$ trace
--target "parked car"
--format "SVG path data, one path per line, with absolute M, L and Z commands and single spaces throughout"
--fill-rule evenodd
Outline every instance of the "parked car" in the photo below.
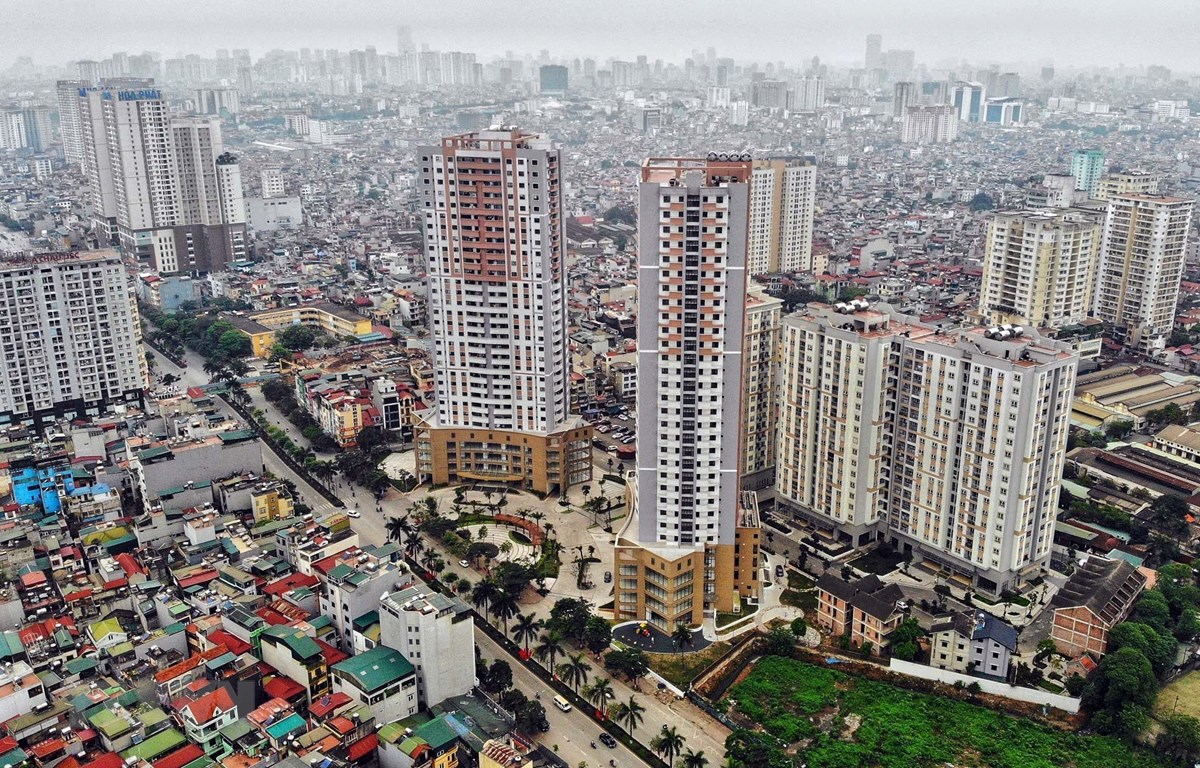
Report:
M 612 583 L 612 575 L 611 571 L 605 571 L 603 578 L 604 583 Z
M 777 564 L 775 568 L 775 575 L 776 579 L 783 579 L 785 575 L 785 567 L 781 564 Z
M 599 736 L 599 740 L 602 744 L 611 749 L 617 747 L 617 742 L 613 736 L 606 732 L 602 732 Z

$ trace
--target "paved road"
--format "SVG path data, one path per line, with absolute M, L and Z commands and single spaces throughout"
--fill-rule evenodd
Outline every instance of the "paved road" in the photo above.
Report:
M 511 659 L 503 649 L 484 633 L 476 629 L 476 642 L 484 658 L 489 662 L 496 658 L 505 658 L 512 667 L 514 686 L 530 697 L 540 692 L 540 700 L 546 710 L 551 729 L 547 733 L 535 735 L 536 739 L 548 748 L 558 747 L 557 754 L 574 767 L 585 761 L 592 768 L 603 768 L 613 759 L 620 768 L 648 765 L 619 742 L 615 749 L 606 748 L 598 740 L 601 728 L 585 714 L 575 709 L 568 713 L 561 712 L 553 704 L 554 690 L 515 659 Z M 642 738 L 649 738 L 644 724 L 635 735 Z M 597 743 L 594 749 L 589 746 L 590 742 Z
M 316 512 L 326 512 L 333 511 L 335 507 L 292 470 L 264 443 L 262 448 L 265 468 L 277 477 L 289 479 L 296 484 L 298 492 L 306 503 Z M 210 383 L 208 377 L 203 371 L 204 359 L 190 350 L 185 353 L 187 368 L 181 369 L 147 345 L 145 347 L 154 354 L 156 361 L 156 374 L 160 376 L 166 373 L 171 373 L 180 377 L 179 385 L 183 388 L 194 386 L 203 386 Z M 218 410 L 234 418 L 239 418 L 221 399 L 215 399 Z

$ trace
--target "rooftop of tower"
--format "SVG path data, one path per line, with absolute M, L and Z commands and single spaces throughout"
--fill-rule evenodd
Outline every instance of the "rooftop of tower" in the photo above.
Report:
M 493 127 L 486 130 L 470 132 L 444 137 L 441 142 L 442 149 L 456 149 L 497 151 L 507 149 L 553 149 L 553 143 L 543 135 L 524 131 L 514 127 Z
M 706 182 L 711 186 L 732 182 L 749 182 L 752 173 L 753 161 L 750 153 L 709 153 L 705 158 L 647 158 L 642 165 L 642 181 L 662 184 L 680 180 L 689 172 L 704 171 L 707 175 Z

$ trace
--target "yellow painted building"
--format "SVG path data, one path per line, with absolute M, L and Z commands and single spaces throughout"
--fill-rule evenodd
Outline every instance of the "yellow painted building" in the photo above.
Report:
M 326 333 L 340 338 L 350 336 L 361 336 L 372 332 L 372 321 L 343 307 L 326 302 L 269 310 L 250 315 L 230 314 L 225 317 L 238 330 L 250 338 L 253 356 L 263 359 L 269 358 L 275 343 L 276 332 L 293 325 L 300 324 L 319 329 Z
M 251 507 L 255 524 L 268 521 L 292 517 L 294 513 L 294 503 L 291 497 L 278 486 L 272 486 L 251 493 Z

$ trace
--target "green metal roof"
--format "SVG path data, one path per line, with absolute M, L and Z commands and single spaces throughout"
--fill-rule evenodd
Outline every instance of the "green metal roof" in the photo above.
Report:
M 127 720 L 117 715 L 112 711 L 106 708 L 90 716 L 89 721 L 94 728 L 110 739 L 130 731 L 132 726 Z
M 300 630 L 295 628 L 283 626 L 271 626 L 263 632 L 264 636 L 281 640 L 299 659 L 306 660 L 322 654 L 320 648 L 313 639 L 309 637 Z
M 96 668 L 99 666 L 99 661 L 92 658 L 80 657 L 64 662 L 63 667 L 71 674 L 81 674 Z
M 256 436 L 253 430 L 246 429 L 234 430 L 222 433 L 219 435 L 222 441 L 227 444 L 231 443 L 242 442 L 248 440 L 255 439 Z
M 242 738 L 256 729 L 245 719 L 239 719 L 219 730 L 221 734 L 226 740 L 235 741 Z
M 377 645 L 368 651 L 341 662 L 333 667 L 345 679 L 353 680 L 355 685 L 362 690 L 369 693 L 377 691 L 415 673 L 415 668 L 404 656 L 401 652 L 383 645 Z
M 137 457 L 139 460 L 144 461 L 162 456 L 171 454 L 170 448 L 166 446 L 159 446 L 137 452 Z
M 0 633 L 0 658 L 10 658 L 22 655 L 24 652 L 24 646 L 20 639 L 19 633 L 10 630 Z
M 353 620 L 353 626 L 360 631 L 364 630 L 374 624 L 379 623 L 380 619 L 379 614 L 377 610 L 372 610 Z
M 0 768 L 8 768 L 17 766 L 28 761 L 28 755 L 22 749 L 18 748 L 0 755 Z
M 186 742 L 186 738 L 180 731 L 174 728 L 170 728 L 156 734 L 120 753 L 123 758 L 135 757 L 145 760 L 152 760 L 177 748 Z
M 457 738 L 458 734 L 447 721 L 449 714 L 443 714 L 414 729 L 414 735 L 423 739 L 436 749 L 452 742 Z
M 276 741 L 280 741 L 294 731 L 307 727 L 303 718 L 298 713 L 293 713 L 280 722 L 267 727 L 267 732 L 270 737 Z

